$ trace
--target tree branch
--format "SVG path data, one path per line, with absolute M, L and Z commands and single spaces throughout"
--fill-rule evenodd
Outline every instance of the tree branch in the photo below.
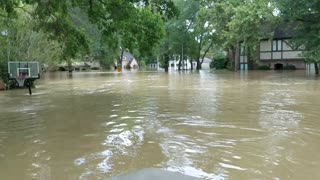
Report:
M 213 46 L 214 42 L 213 39 L 210 44 L 206 50 L 205 51 L 202 57 L 202 59 L 201 64 L 202 64 L 206 55 L 209 51 L 212 46 Z

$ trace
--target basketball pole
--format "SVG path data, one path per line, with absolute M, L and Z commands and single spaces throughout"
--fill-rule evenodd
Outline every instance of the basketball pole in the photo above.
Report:
M 31 80 L 28 79 L 28 85 L 29 91 L 29 95 L 32 95 L 31 84 Z

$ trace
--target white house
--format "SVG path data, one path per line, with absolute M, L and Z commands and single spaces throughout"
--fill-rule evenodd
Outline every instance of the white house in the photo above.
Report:
M 131 53 L 125 51 L 123 55 L 122 64 L 122 69 L 138 69 L 139 67 L 138 63 L 134 57 Z M 117 64 L 117 60 L 114 61 L 114 66 L 118 65 Z
M 155 70 L 159 71 L 161 68 L 160 67 L 160 63 L 158 62 L 150 62 L 152 63 L 148 63 L 147 68 L 149 70 Z
M 169 63 L 169 70 L 178 70 L 179 68 L 179 60 L 170 60 Z M 191 63 L 188 58 L 188 60 L 183 60 L 181 63 L 181 70 L 191 70 Z M 203 62 L 201 67 L 202 67 L 203 70 L 210 69 L 210 64 L 212 61 L 212 59 L 206 58 L 205 58 Z M 196 69 L 197 64 L 196 61 L 192 61 L 193 69 Z

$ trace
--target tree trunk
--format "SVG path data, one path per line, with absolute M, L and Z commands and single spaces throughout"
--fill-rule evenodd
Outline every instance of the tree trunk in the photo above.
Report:
M 315 72 L 318 76 L 319 73 L 319 69 L 318 64 L 317 62 L 314 62 L 315 68 Z
M 234 71 L 238 71 L 240 68 L 240 44 L 241 43 L 237 42 L 235 51 L 234 66 Z
M 229 65 L 229 69 L 232 69 L 230 70 L 234 69 L 234 58 L 235 60 L 234 48 L 233 47 L 229 47 L 227 51 L 228 52 L 227 56 Z
M 201 70 L 201 63 L 199 58 L 197 58 L 196 61 L 197 65 L 196 68 L 197 70 Z
M 164 54 L 164 66 L 165 72 L 168 72 L 169 68 L 169 63 L 170 59 L 168 54 L 166 54 L 168 53 Z
M 193 65 L 193 61 L 191 57 L 190 61 L 191 67 L 190 68 L 192 72 L 194 68 Z
M 71 73 L 72 73 L 73 69 L 72 67 L 72 63 L 71 60 L 68 60 L 68 72 Z
M 181 55 L 180 58 L 178 65 L 178 71 L 181 71 L 181 66 L 183 58 Z
M 201 49 L 199 46 L 199 51 L 196 58 L 197 65 L 196 68 L 197 70 L 201 70 Z

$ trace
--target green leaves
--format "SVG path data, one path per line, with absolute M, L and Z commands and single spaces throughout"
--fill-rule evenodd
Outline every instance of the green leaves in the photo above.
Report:
M 64 1 L 42 0 L 2 0 L 0 3 L 0 16 L 11 19 L 15 16 L 16 18 L 23 17 L 29 17 L 32 21 L 32 28 L 36 31 L 41 31 L 46 34 L 46 37 L 53 41 L 57 41 L 63 49 L 61 58 L 68 61 L 78 57 L 83 57 L 90 54 L 100 59 L 106 58 L 106 54 L 119 54 L 119 50 L 128 49 L 133 52 L 138 50 L 137 54 L 144 56 L 149 56 L 152 52 L 154 46 L 156 46 L 164 35 L 164 27 L 163 20 L 171 17 L 176 10 L 172 1 L 157 0 L 151 1 L 143 1 L 144 4 L 137 0 L 68 0 Z M 76 7 L 79 13 L 86 19 L 76 19 L 74 15 Z M 83 21 L 88 23 L 88 26 L 84 25 Z
M 320 2 L 317 0 L 305 0 L 297 1 L 281 0 L 276 0 L 277 5 L 281 13 L 281 16 L 284 21 L 288 21 L 294 23 L 298 25 L 295 29 L 296 33 L 296 37 L 291 42 L 298 45 L 304 44 L 305 48 L 304 56 L 307 57 L 307 62 L 320 62 L 319 54 L 320 56 L 320 24 L 319 20 L 320 16 Z
M 0 64 L 6 64 L 7 61 L 38 61 L 42 63 L 53 64 L 55 59 L 59 59 L 62 52 L 61 44 L 58 41 L 50 39 L 49 35 L 45 31 L 41 30 L 37 31 L 34 30 L 33 21 L 25 16 L 19 16 L 19 17 L 14 19 L 0 18 L 0 22 L 6 22 L 1 25 L 0 33 L 2 32 L 0 36 L 0 46 L 2 47 L 0 50 Z M 18 12 L 19 15 L 22 13 Z

